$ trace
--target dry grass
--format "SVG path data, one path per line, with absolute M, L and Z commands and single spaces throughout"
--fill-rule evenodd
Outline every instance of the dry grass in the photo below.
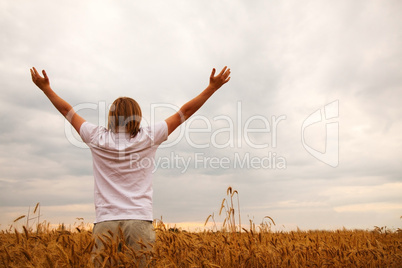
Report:
M 158 240 L 155 245 L 156 257 L 156 264 L 161 266 L 182 267 L 402 267 L 402 239 L 401 234 L 393 233 L 383 234 L 375 232 L 342 230 L 333 232 L 318 231 L 279 233 L 262 232 L 256 233 L 250 231 L 243 233 L 212 232 L 196 233 L 181 233 L 163 232 L 159 233 Z
M 402 267 L 402 231 L 391 231 L 377 227 L 373 231 L 354 230 L 314 231 L 271 232 L 271 226 L 275 222 L 270 218 L 257 227 L 251 222 L 248 228 L 242 228 L 234 221 L 233 196 L 236 192 L 228 189 L 228 201 L 222 201 L 221 212 L 226 211 L 226 219 L 225 224 L 219 231 L 213 230 L 198 232 L 188 232 L 175 229 L 169 229 L 160 221 L 155 223 L 157 238 L 152 251 L 146 250 L 146 245 L 142 245 L 143 250 L 135 252 L 124 245 L 119 251 L 118 245 L 121 241 L 119 237 L 114 240 L 104 238 L 105 249 L 100 255 L 101 259 L 98 264 L 107 267 L 136 267 L 140 260 L 145 260 L 149 267 Z M 52 229 L 47 225 L 38 223 L 37 230 L 24 226 L 21 232 L 15 230 L 1 231 L 0 236 L 0 267 L 92 267 L 91 254 L 93 243 L 91 231 L 82 224 L 71 230 L 67 230 L 63 225 L 56 229 Z M 211 214 L 206 221 L 214 218 Z

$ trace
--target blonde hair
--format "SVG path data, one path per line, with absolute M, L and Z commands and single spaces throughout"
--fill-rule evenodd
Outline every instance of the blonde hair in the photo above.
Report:
M 134 99 L 127 97 L 118 97 L 113 103 L 110 108 L 108 118 L 108 129 L 115 133 L 119 131 L 123 127 L 125 127 L 125 131 L 133 137 L 139 132 L 142 115 L 141 109 L 139 105 Z

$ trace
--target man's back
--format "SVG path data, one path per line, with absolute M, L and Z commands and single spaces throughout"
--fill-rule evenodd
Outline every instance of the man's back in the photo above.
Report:
M 154 169 L 154 158 L 157 147 L 168 138 L 166 121 L 163 121 L 156 124 L 152 127 L 141 128 L 135 137 L 131 137 L 129 133 L 115 133 L 106 129 L 87 122 L 83 123 L 80 130 L 80 134 L 83 140 L 91 149 L 93 162 L 94 182 L 94 195 L 96 215 L 96 219 L 95 223 L 112 220 L 118 220 L 133 219 L 153 221 L 152 208 L 152 172 Z

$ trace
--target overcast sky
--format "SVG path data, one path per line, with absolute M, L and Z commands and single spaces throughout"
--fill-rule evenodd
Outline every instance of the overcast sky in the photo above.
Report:
M 288 229 L 299 227 L 303 229 L 368 228 L 383 226 L 394 229 L 402 226 L 402 107 L 402 22 L 401 1 L 106 1 L 0 1 L 1 52 L 0 57 L 0 230 L 5 228 L 40 201 L 42 219 L 54 223 L 74 223 L 77 217 L 83 217 L 86 222 L 94 222 L 92 162 L 89 149 L 83 147 L 80 139 L 72 131 L 44 95 L 31 81 L 29 67 L 47 70 L 53 89 L 73 106 L 86 120 L 103 125 L 108 106 L 119 96 L 130 96 L 140 103 L 144 116 L 144 125 L 164 119 L 205 88 L 212 68 L 220 69 L 227 64 L 232 70 L 231 81 L 213 95 L 194 117 L 173 134 L 156 155 L 157 168 L 154 174 L 154 216 L 170 223 L 203 223 L 210 214 L 215 213 L 215 221 L 223 220 L 217 215 L 228 185 L 239 191 L 242 222 L 247 223 L 249 219 L 259 224 L 265 215 L 272 217 L 279 228 Z

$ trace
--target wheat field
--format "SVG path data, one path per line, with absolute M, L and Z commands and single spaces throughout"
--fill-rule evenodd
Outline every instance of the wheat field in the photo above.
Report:
M 104 251 L 97 256 L 90 256 L 94 243 L 90 228 L 83 224 L 70 228 L 61 225 L 57 228 L 52 228 L 44 222 L 37 224 L 35 230 L 27 224 L 20 231 L 11 228 L 0 232 L 0 267 L 93 267 L 93 258 L 97 267 L 137 267 L 141 263 L 148 267 L 402 267 L 402 234 L 401 229 L 390 231 L 385 228 L 376 227 L 372 230 L 350 230 L 320 231 L 316 230 L 280 232 L 270 230 L 275 223 L 270 217 L 258 226 L 251 222 L 245 227 L 241 227 L 240 219 L 236 222 L 233 198 L 237 192 L 229 188 L 227 192 L 228 197 L 223 200 L 219 214 L 224 215 L 225 219 L 219 230 L 216 226 L 207 230 L 196 232 L 190 232 L 168 227 L 161 221 L 155 221 L 156 241 L 150 250 L 139 240 L 142 250 L 136 252 L 124 245 L 124 241 L 118 236 L 112 239 L 108 236 L 104 237 Z M 214 221 L 214 216 L 210 215 L 205 222 Z M 25 217 L 21 216 L 16 221 Z

